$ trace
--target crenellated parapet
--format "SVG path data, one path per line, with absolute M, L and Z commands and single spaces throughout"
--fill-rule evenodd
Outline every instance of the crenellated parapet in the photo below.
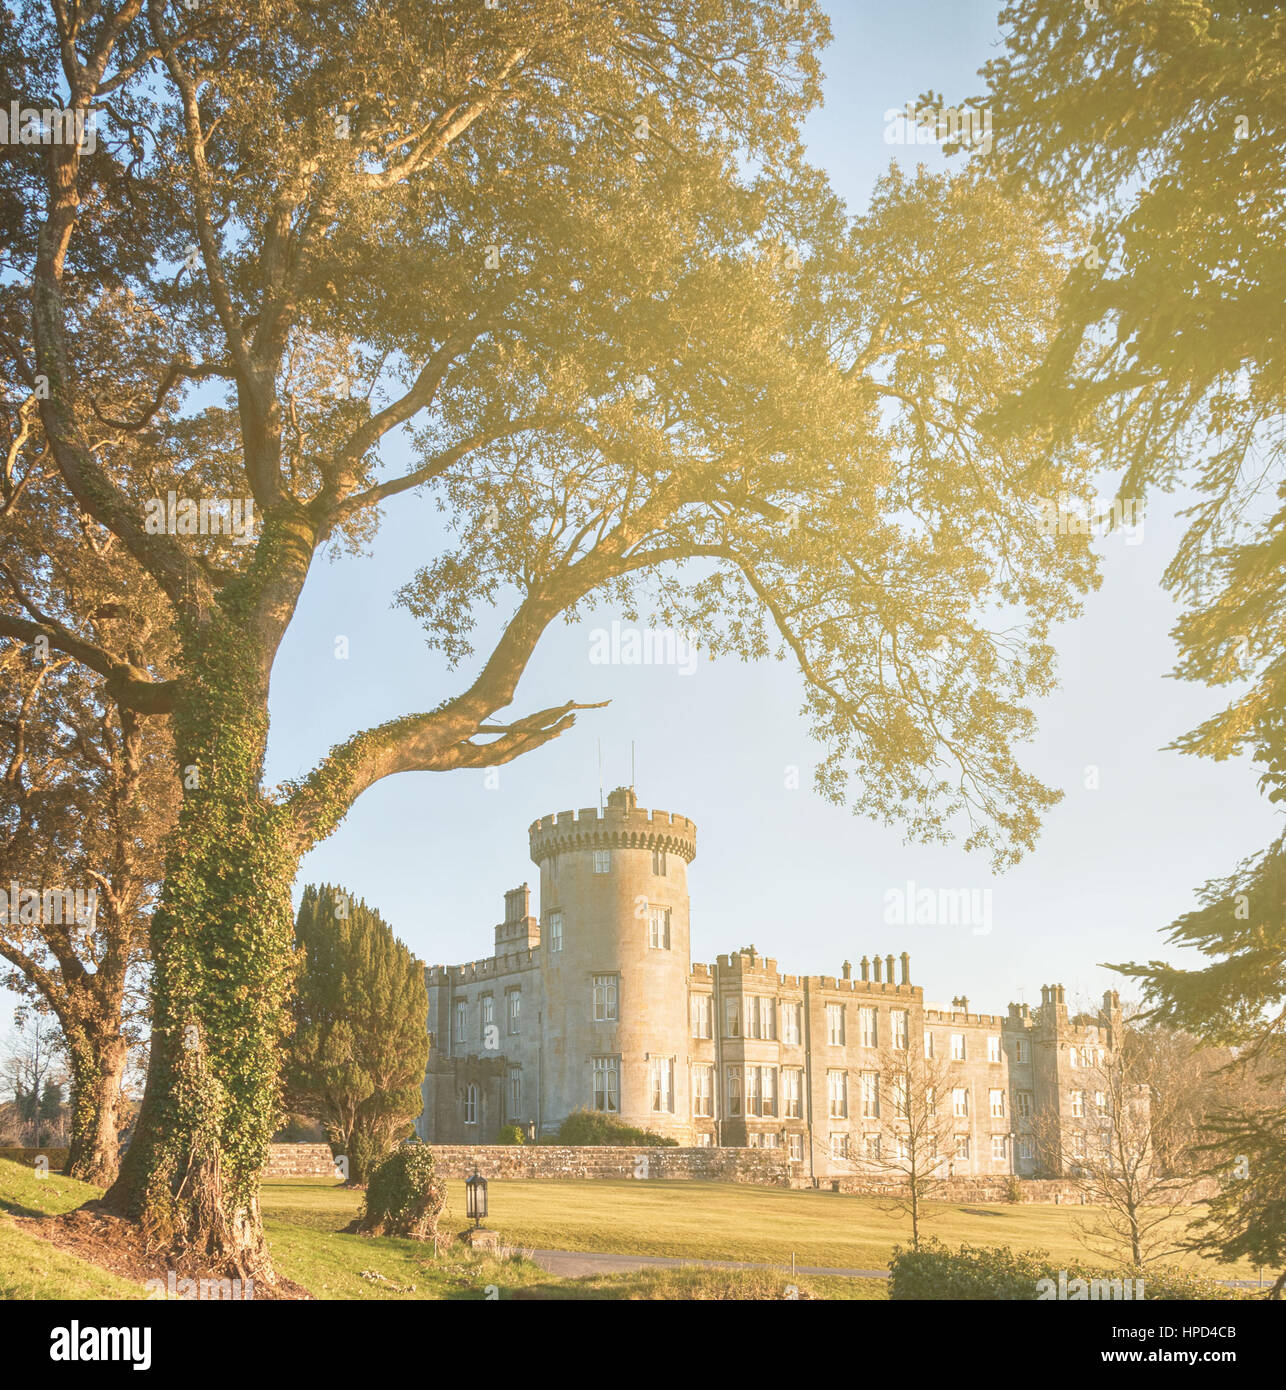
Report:
M 529 827 L 530 856 L 537 865 L 553 855 L 593 849 L 659 849 L 691 863 L 696 853 L 696 825 L 688 818 L 671 812 L 638 808 L 632 789 L 619 789 L 612 793 L 605 810 L 593 807 L 562 811 L 541 818 Z
M 441 965 L 427 966 L 425 970 L 426 985 L 431 986 L 444 984 L 459 987 L 482 981 L 538 968 L 540 963 L 535 950 L 520 950 L 512 952 L 503 953 L 453 966 Z
M 975 1013 L 964 1011 L 926 1009 L 924 1013 L 924 1024 L 957 1024 L 1001 1029 L 1013 1022 L 1009 1016 Z

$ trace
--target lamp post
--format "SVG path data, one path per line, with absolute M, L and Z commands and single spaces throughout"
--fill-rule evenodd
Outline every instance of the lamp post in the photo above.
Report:
M 474 1221 L 474 1230 L 480 1229 L 482 1219 L 488 1214 L 487 1180 L 479 1175 L 476 1165 L 473 1175 L 466 1180 L 466 1215 Z

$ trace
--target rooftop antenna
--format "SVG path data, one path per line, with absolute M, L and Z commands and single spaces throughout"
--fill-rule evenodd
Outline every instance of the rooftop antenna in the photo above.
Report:
M 601 737 L 597 741 L 598 765 L 598 776 L 599 790 L 600 812 L 604 810 L 603 785 L 602 756 Z

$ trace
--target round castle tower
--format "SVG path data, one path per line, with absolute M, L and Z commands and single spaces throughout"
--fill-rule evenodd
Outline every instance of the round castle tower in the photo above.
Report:
M 530 827 L 530 854 L 540 870 L 541 938 L 545 1002 L 542 1113 L 551 1129 L 577 1108 L 607 1108 L 625 1123 L 686 1140 L 691 1134 L 688 993 L 690 964 L 687 866 L 696 855 L 696 826 L 685 817 L 638 808 L 634 790 L 620 787 L 610 794 L 605 812 L 595 807 L 544 817 Z

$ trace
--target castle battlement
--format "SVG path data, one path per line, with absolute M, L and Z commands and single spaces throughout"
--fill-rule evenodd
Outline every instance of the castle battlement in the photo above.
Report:
M 1001 1028 L 1013 1021 L 1008 1016 L 925 1009 L 924 1018 L 926 1023 L 958 1024 Z
M 533 822 L 529 828 L 530 855 L 537 864 L 558 853 L 597 848 L 661 849 L 691 862 L 696 855 L 696 825 L 688 817 L 666 811 L 640 808 L 632 788 L 617 788 L 611 795 L 606 809 L 594 807 L 560 811 Z
M 452 966 L 438 965 L 426 967 L 426 983 L 430 985 L 445 984 L 460 985 L 473 983 L 479 980 L 512 974 L 522 970 L 534 968 L 539 964 L 535 950 L 524 950 L 517 952 L 501 954 Z

